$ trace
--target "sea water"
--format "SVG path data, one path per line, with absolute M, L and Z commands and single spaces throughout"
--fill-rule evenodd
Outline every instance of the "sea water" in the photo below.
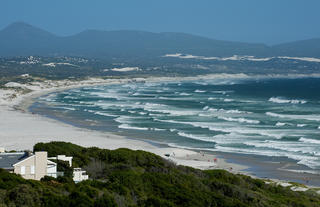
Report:
M 163 143 L 172 146 L 190 149 L 284 157 L 292 159 L 299 163 L 315 169 L 320 169 L 320 79 L 315 78 L 287 79 L 264 79 L 248 78 L 246 79 L 221 79 L 146 83 L 131 83 L 118 85 L 95 86 L 79 88 L 51 94 L 41 97 L 38 101 L 38 107 L 43 107 L 62 116 L 79 120 L 90 120 L 90 126 L 97 126 L 93 129 L 112 131 Z

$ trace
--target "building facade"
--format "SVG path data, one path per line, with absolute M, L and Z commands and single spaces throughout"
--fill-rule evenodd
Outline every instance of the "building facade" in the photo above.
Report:
M 14 169 L 14 173 L 19 174 L 24 178 L 26 179 L 30 179 L 39 180 L 48 174 L 48 168 L 51 174 L 56 174 L 57 164 L 52 162 L 49 163 L 47 159 L 47 152 L 35 152 L 35 154 L 24 159 L 18 162 L 13 165 Z

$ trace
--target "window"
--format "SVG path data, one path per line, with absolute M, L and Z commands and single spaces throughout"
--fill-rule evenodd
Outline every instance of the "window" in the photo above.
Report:
M 20 173 L 21 175 L 25 175 L 25 166 L 21 166 Z
M 30 174 L 35 174 L 35 166 L 32 165 L 30 170 Z

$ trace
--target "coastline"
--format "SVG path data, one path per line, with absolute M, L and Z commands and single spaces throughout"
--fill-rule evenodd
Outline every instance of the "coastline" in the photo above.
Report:
M 71 142 L 82 146 L 89 147 L 94 146 L 107 149 L 126 148 L 134 150 L 142 150 L 154 153 L 166 159 L 169 159 L 179 165 L 184 165 L 200 169 L 224 169 L 236 173 L 244 174 L 256 177 L 255 173 L 250 173 L 247 169 L 252 167 L 236 160 L 233 154 L 228 156 L 227 153 L 201 153 L 192 150 L 153 145 L 145 141 L 133 139 L 109 133 L 94 131 L 89 129 L 79 128 L 59 121 L 35 114 L 27 110 L 36 98 L 49 93 L 87 86 L 128 83 L 130 82 L 145 81 L 151 82 L 160 81 L 176 81 L 181 80 L 176 78 L 152 78 L 149 80 L 143 79 L 107 80 L 91 82 L 86 82 L 73 85 L 58 87 L 54 87 L 37 90 L 28 94 L 19 96 L 14 101 L 0 105 L 0 113 L 2 118 L 0 122 L 1 129 L 0 136 L 1 141 L 7 150 L 31 150 L 33 145 L 38 142 L 61 141 Z M 292 172 L 292 177 L 298 176 L 305 177 L 304 174 Z M 275 180 L 281 185 L 286 182 Z M 243 155 L 241 159 L 251 158 Z M 214 162 L 214 158 L 218 158 L 218 162 Z M 270 166 L 270 170 L 274 170 L 274 166 Z M 266 177 L 271 178 L 270 173 Z M 241 79 L 246 77 L 241 75 Z M 289 171 L 284 171 L 285 175 Z M 165 155 L 171 155 L 169 158 Z
M 2 118 L 0 121 L 1 130 L 0 137 L 2 143 L 1 147 L 3 147 L 7 150 L 32 150 L 33 145 L 39 142 L 62 141 L 71 142 L 82 146 L 89 147 L 93 146 L 107 149 L 128 148 L 134 150 L 142 150 L 154 153 L 164 158 L 169 159 L 179 165 L 184 165 L 200 169 L 209 169 L 213 168 L 226 169 L 232 168 L 234 172 L 239 172 L 248 166 L 244 166 L 225 162 L 223 159 L 219 159 L 219 163 L 214 163 L 212 155 L 203 155 L 197 152 L 189 150 L 169 147 L 160 147 L 141 140 L 132 139 L 110 133 L 93 131 L 88 129 L 79 128 L 59 121 L 35 114 L 32 114 L 28 109 L 36 98 L 44 95 L 50 93 L 81 87 L 99 85 L 118 84 L 141 81 L 145 81 L 145 79 L 135 79 L 113 80 L 109 80 L 86 82 L 73 85 L 58 87 L 52 87 L 44 89 L 39 89 L 27 94 L 19 96 L 13 100 L 1 105 L 0 112 Z M 169 78 L 160 78 L 160 80 L 152 79 L 149 81 L 178 80 Z M 175 155 L 168 158 L 167 154 Z M 196 157 L 190 160 L 191 155 Z

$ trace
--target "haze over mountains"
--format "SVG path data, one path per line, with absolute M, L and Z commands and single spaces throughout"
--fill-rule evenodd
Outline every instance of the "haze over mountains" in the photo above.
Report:
M 121 57 L 157 57 L 172 53 L 179 53 L 208 56 L 213 56 L 224 57 L 236 55 L 250 55 L 260 57 L 282 56 L 301 57 L 320 57 L 320 38 L 287 43 L 273 46 L 268 46 L 264 44 L 255 44 L 216 40 L 188 34 L 180 33 L 156 33 L 140 31 L 128 31 L 124 30 L 118 31 L 109 31 L 87 30 L 71 36 L 62 37 L 25 23 L 21 22 L 17 22 L 8 26 L 0 31 L 0 57 L 37 55 L 42 56 L 75 56 L 100 58 Z

